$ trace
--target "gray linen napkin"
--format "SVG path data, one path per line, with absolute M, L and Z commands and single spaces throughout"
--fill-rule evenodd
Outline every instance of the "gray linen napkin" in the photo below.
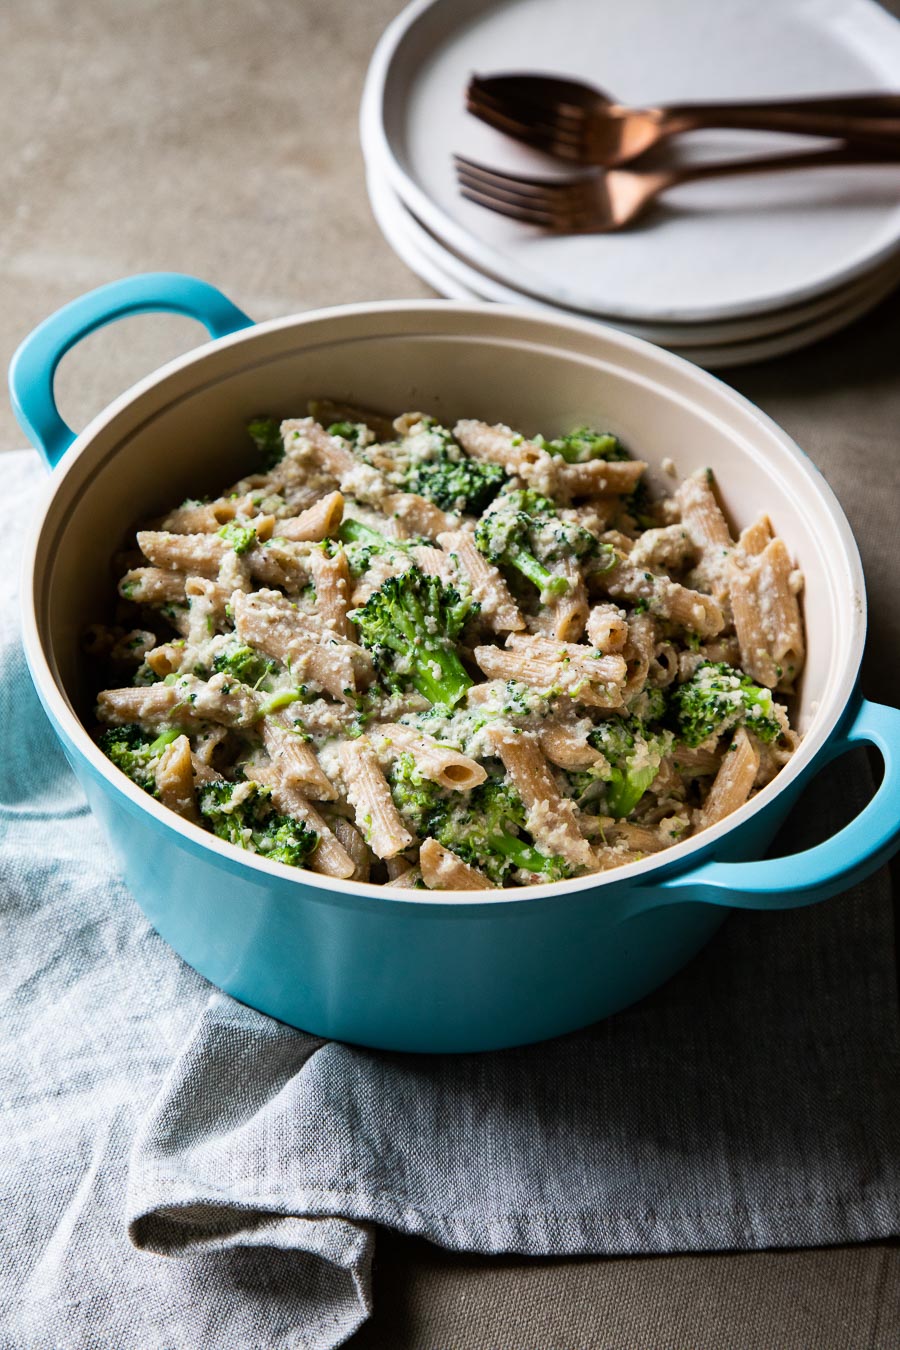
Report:
M 143 1347 L 331 1347 L 347 1339 L 369 1313 L 374 1224 L 387 1225 L 457 1249 L 550 1255 L 801 1246 L 881 1237 L 900 1232 L 900 1045 L 890 897 L 884 875 L 821 907 L 774 915 L 736 914 L 693 964 L 646 1002 L 582 1033 L 525 1050 L 449 1058 L 374 1053 L 304 1036 L 215 993 L 156 937 L 112 870 L 107 851 L 38 705 L 22 661 L 12 600 L 0 603 L 0 901 L 6 950 L 0 985 L 0 1243 L 16 1259 L 0 1261 L 0 1345 L 35 1350 L 139 1344 Z M 791 823 L 791 848 L 860 805 L 868 789 L 864 763 L 844 761 L 831 783 L 815 783 Z M 32 511 L 41 475 L 30 456 L 10 455 L 0 533 L 0 573 L 14 575 L 22 545 L 17 523 Z

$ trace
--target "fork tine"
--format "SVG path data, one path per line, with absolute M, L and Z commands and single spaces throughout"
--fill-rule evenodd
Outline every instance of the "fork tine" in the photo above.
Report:
M 577 149 L 582 143 L 581 133 L 556 126 L 550 123 L 518 115 L 479 98 L 468 98 L 467 111 L 498 130 L 540 148 L 559 146 L 564 149 Z
M 495 186 L 518 195 L 561 201 L 589 199 L 592 179 L 584 177 L 552 179 L 507 173 L 468 159 L 457 154 L 453 158 L 458 171 L 480 181 L 488 187 Z
M 551 103 L 581 112 L 594 108 L 598 102 L 606 101 L 605 96 L 579 81 L 575 81 L 552 75 L 528 74 L 497 74 L 484 76 L 474 72 L 470 79 L 472 84 L 498 98 L 514 98 L 536 102 Z
M 574 129 L 585 124 L 587 114 L 586 110 L 574 103 L 565 102 L 555 95 L 536 91 L 532 88 L 521 89 L 504 78 L 483 80 L 476 76 L 469 81 L 468 96 L 491 102 L 498 109 L 516 114 L 530 120 L 540 117 Z
M 524 211 L 548 218 L 566 210 L 566 203 L 540 197 L 532 197 L 522 196 L 495 184 L 489 184 L 475 178 L 460 173 L 457 180 L 460 187 L 478 193 L 484 197 L 519 208 Z
M 520 222 L 537 226 L 548 231 L 560 228 L 552 216 L 529 210 L 521 205 L 507 202 L 481 193 L 463 185 L 460 189 L 462 197 L 477 205 Z

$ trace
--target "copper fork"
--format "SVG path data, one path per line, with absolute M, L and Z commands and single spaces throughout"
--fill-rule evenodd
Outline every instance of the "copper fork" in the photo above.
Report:
M 891 164 L 900 167 L 900 153 L 842 145 L 834 149 L 797 154 L 776 155 L 733 161 L 704 163 L 653 170 L 613 169 L 562 178 L 531 177 L 499 171 L 460 156 L 454 156 L 458 181 L 463 197 L 488 209 L 558 234 L 601 233 L 622 229 L 638 218 L 662 192 L 685 183 L 730 176 L 867 164 Z
M 496 129 L 552 155 L 585 165 L 620 166 L 673 135 L 704 128 L 724 128 L 808 134 L 868 144 L 900 145 L 900 94 L 855 95 L 744 103 L 680 104 L 636 109 L 622 105 L 602 91 L 579 81 L 548 75 L 507 74 L 487 77 L 472 76 L 467 93 L 467 110 Z

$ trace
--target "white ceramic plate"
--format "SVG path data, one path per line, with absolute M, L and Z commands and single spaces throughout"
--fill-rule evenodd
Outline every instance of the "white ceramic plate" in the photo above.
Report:
M 716 324 L 646 324 L 602 314 L 590 315 L 650 341 L 679 350 L 697 346 L 712 346 L 767 337 L 835 313 L 868 294 L 887 295 L 900 279 L 900 259 L 894 257 L 875 271 L 806 303 Z M 376 213 L 380 221 L 386 222 L 393 248 L 403 257 L 405 248 L 420 256 L 421 261 L 434 267 L 448 285 L 461 285 L 463 290 L 444 290 L 444 294 L 456 297 L 464 294 L 507 304 L 528 304 L 541 309 L 562 309 L 510 287 L 481 272 L 444 245 L 409 211 L 395 193 L 376 162 L 369 163 L 367 177 L 370 200 L 379 199 Z
M 502 167 L 560 172 L 553 162 L 501 136 L 464 112 L 464 91 L 471 72 L 525 69 L 553 71 L 592 81 L 631 104 L 685 100 L 758 98 L 900 87 L 900 25 L 870 0 L 678 0 L 628 0 L 503 0 L 415 0 L 386 31 L 371 62 L 362 108 L 363 136 L 405 204 L 449 247 L 501 282 L 558 306 L 644 322 L 717 322 L 804 302 L 871 272 L 900 248 L 900 166 L 838 169 L 723 180 L 677 188 L 635 229 L 611 236 L 551 237 L 467 203 L 457 194 L 451 157 L 454 150 Z M 682 137 L 672 153 L 684 159 L 763 153 L 799 143 L 794 139 L 721 132 Z
M 766 337 L 717 345 L 684 347 L 669 343 L 663 344 L 676 354 L 706 368 L 715 370 L 744 365 L 789 353 L 830 335 L 863 315 L 880 301 L 890 288 L 879 284 L 857 297 L 852 303 L 809 323 Z M 371 177 L 367 180 L 373 212 L 385 237 L 398 254 L 417 275 L 441 295 L 454 300 L 473 300 L 489 298 L 445 272 L 432 258 L 421 252 L 413 238 L 402 234 L 395 216 L 385 209 L 384 194 L 374 187 Z M 520 302 L 545 311 L 550 308 L 523 295 Z M 616 327 L 625 332 L 633 332 L 628 324 L 607 322 L 607 326 Z

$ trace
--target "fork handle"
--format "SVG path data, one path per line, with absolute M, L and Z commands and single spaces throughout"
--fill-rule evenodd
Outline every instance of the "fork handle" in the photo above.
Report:
M 900 165 L 900 146 L 892 152 L 874 147 L 868 149 L 846 145 L 834 149 L 757 157 L 744 160 L 694 164 L 671 170 L 660 171 L 652 176 L 660 180 L 660 190 L 681 184 L 705 179 L 833 166 L 887 164 Z
M 852 95 L 829 99 L 817 98 L 766 102 L 668 105 L 660 109 L 660 128 L 667 135 L 698 129 L 745 129 L 817 135 L 861 142 L 887 143 L 900 137 L 900 95 Z

